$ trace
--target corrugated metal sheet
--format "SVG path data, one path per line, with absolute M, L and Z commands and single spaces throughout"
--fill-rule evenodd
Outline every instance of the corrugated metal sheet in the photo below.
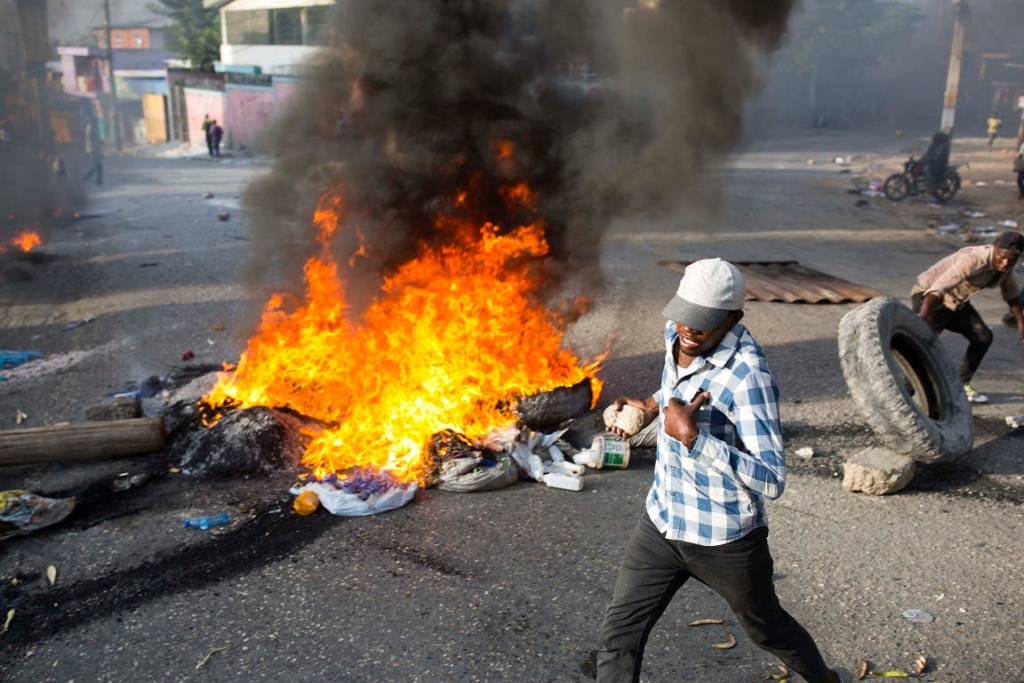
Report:
M 748 262 L 733 262 L 743 274 L 747 291 L 746 299 L 769 302 L 804 303 L 860 303 L 886 294 L 826 274 L 803 266 L 795 261 L 752 261 Z M 661 262 L 662 265 L 683 274 L 690 261 Z

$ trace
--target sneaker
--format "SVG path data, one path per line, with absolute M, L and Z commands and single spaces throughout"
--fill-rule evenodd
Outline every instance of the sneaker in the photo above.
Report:
M 978 392 L 970 384 L 965 384 L 964 389 L 969 402 L 973 403 L 982 404 L 988 403 L 989 400 L 987 396 Z
M 838 667 L 831 670 L 831 674 L 832 674 L 830 683 L 854 683 L 854 676 L 850 671 L 842 667 Z
M 1017 328 L 1017 321 L 1015 316 L 1011 313 L 1007 313 L 1002 317 L 1003 324 L 1007 326 Z

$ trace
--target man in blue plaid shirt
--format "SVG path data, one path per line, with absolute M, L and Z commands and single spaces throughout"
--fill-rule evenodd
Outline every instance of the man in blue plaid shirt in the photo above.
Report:
M 784 490 L 786 470 L 778 409 L 778 389 L 758 343 L 741 323 L 746 288 L 738 268 L 720 259 L 708 259 L 688 265 L 676 294 L 664 310 L 666 355 L 660 390 L 646 400 L 623 398 L 614 402 L 643 409 L 648 426 L 659 419 L 655 474 L 644 512 L 631 537 L 602 627 L 597 663 L 598 683 L 636 683 L 639 679 L 644 647 L 651 631 L 676 592 L 691 576 L 712 588 L 727 601 L 746 633 L 756 645 L 774 654 L 809 683 L 842 683 L 850 678 L 847 670 L 829 670 L 809 633 L 780 606 L 773 585 L 773 563 L 767 543 L 767 522 L 762 500 L 778 498 Z M 633 436 L 614 429 L 621 437 Z

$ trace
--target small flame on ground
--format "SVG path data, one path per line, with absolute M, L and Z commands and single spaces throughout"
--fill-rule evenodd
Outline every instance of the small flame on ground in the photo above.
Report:
M 304 266 L 307 286 L 304 302 L 276 293 L 266 304 L 258 333 L 250 339 L 234 374 L 224 374 L 204 401 L 215 408 L 223 405 L 285 407 L 333 425 L 311 441 L 302 460 L 318 479 L 359 466 L 385 470 L 405 481 L 423 479 L 428 445 L 433 434 L 449 429 L 478 439 L 515 422 L 514 399 L 591 379 L 596 400 L 601 384 L 596 375 L 601 358 L 584 365 L 562 345 L 567 318 L 543 306 L 536 295 L 542 282 L 541 260 L 548 251 L 540 221 L 505 231 L 490 223 L 480 224 L 454 215 L 471 198 L 472 190 L 462 191 L 435 223 L 443 246 L 419 244 L 419 255 L 402 265 L 384 282 L 382 292 L 356 326 L 347 320 L 346 286 L 328 249 L 345 216 L 341 192 L 325 192 L 314 215 L 321 252 Z M 511 187 L 503 195 L 511 210 L 532 209 L 536 203 L 525 185 Z
M 12 247 L 16 248 L 26 253 L 30 252 L 34 248 L 42 244 L 42 239 L 38 233 L 31 231 L 22 231 L 5 243 L 0 242 L 0 254 L 5 253 Z

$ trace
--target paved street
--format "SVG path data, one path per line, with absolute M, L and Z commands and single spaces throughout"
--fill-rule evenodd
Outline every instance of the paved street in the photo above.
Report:
M 80 498 L 76 512 L 60 525 L 0 544 L 0 607 L 16 609 L 8 632 L 0 636 L 0 679 L 14 683 L 148 681 L 565 682 L 590 680 L 581 664 L 597 646 L 597 631 L 625 541 L 640 512 L 653 473 L 653 454 L 640 452 L 626 471 L 591 471 L 580 494 L 526 483 L 482 495 L 423 490 L 409 506 L 373 518 L 299 517 L 291 511 L 291 474 L 199 482 L 171 472 L 159 455 L 89 464 L 0 468 L 0 488 Z M 751 303 L 744 321 L 762 343 L 780 384 L 788 452 L 810 445 L 818 455 L 807 463 L 791 455 L 786 495 L 768 506 L 778 591 L 786 608 L 815 635 L 828 660 L 851 668 L 859 657 L 878 670 L 909 669 L 919 651 L 930 659 L 925 681 L 1023 682 L 1019 651 L 1024 638 L 1024 432 L 1006 427 L 1003 416 L 1024 413 L 1024 348 L 999 321 L 1004 305 L 989 291 L 976 304 L 997 338 L 975 381 L 994 401 L 976 408 L 976 452 L 961 462 L 921 471 L 907 491 L 883 498 L 845 493 L 840 486 L 843 458 L 877 442 L 846 391 L 835 346 L 838 321 L 853 307 Z M 244 185 L 264 171 L 263 164 L 125 156 L 108 159 L 107 181 L 76 221 L 48 232 L 43 262 L 7 261 L 30 278 L 0 282 L 0 348 L 42 351 L 47 356 L 0 383 L 0 430 L 84 420 L 84 407 L 147 377 L 183 365 L 182 352 L 194 350 L 195 364 L 237 360 L 268 292 L 239 284 L 251 240 L 238 202 Z M 781 137 L 749 146 L 722 172 L 722 209 L 717 215 L 681 212 L 670 220 L 645 217 L 622 222 L 609 233 L 601 253 L 607 288 L 569 335 L 584 357 L 610 348 L 603 399 L 652 393 L 660 373 L 662 309 L 679 276 L 657 262 L 719 256 L 733 260 L 792 260 L 907 300 L 914 276 L 961 245 L 928 227 L 947 213 L 923 200 L 855 202 L 854 179 L 886 176 L 923 143 L 884 132 Z M 686 585 L 654 632 L 646 652 L 646 682 L 762 682 L 776 663 L 748 642 L 723 602 L 702 585 Z M 1008 156 L 987 161 L 977 140 L 953 151 L 977 156 L 960 199 L 998 219 L 1024 220 L 1024 210 L 1005 200 L 1016 188 L 992 184 L 998 176 L 1011 181 Z M 182 529 L 183 518 L 229 510 L 237 520 L 221 532 Z M 115 495 L 107 485 L 118 472 L 158 474 L 143 486 Z M 911 624 L 900 615 L 911 607 L 930 611 L 935 623 Z M 710 617 L 725 618 L 725 627 L 686 628 L 687 621 Z M 726 630 L 739 637 L 735 649 L 714 650 Z M 54 586 L 45 579 L 47 565 L 58 567 Z

